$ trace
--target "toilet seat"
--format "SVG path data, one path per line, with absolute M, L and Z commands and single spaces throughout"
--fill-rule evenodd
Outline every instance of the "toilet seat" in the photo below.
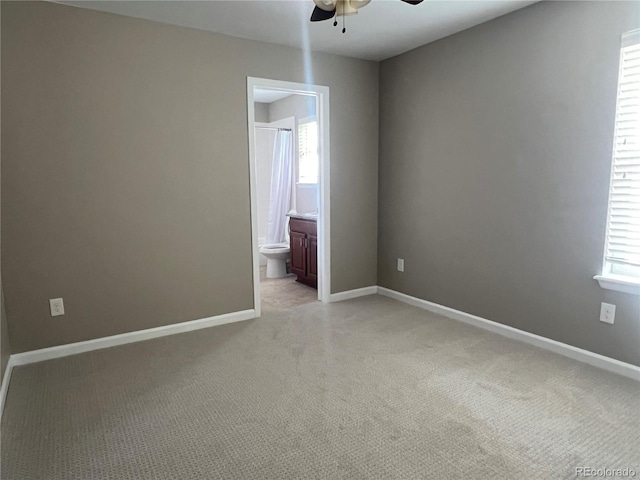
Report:
M 278 244 L 270 244 L 261 246 L 258 250 L 262 253 L 288 253 L 290 249 L 289 245 L 285 243 L 280 243 Z

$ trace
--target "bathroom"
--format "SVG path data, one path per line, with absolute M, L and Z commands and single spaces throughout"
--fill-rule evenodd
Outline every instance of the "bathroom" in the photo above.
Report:
M 319 146 L 318 121 L 316 113 L 316 97 L 291 92 L 256 88 L 254 94 L 255 121 L 254 125 L 257 208 L 261 305 L 264 310 L 278 310 L 312 302 L 318 300 L 317 237 L 319 160 Z

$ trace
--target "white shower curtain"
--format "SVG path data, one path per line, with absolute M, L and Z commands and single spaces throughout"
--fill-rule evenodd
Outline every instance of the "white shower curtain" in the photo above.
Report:
M 279 130 L 276 135 L 275 141 L 271 181 L 267 236 L 267 243 L 270 244 L 286 242 L 286 215 L 289 211 L 291 202 L 293 173 L 292 158 L 292 132 L 285 130 Z

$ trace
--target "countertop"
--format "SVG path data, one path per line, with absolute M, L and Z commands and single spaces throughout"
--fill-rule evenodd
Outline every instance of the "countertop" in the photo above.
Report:
M 304 220 L 315 221 L 317 221 L 317 214 L 306 214 L 290 213 L 286 216 L 293 218 Z

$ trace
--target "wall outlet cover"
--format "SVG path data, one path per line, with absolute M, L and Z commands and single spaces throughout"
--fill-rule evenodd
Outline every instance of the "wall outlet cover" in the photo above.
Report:
M 600 321 L 606 323 L 610 324 L 614 324 L 616 306 L 612 304 L 602 302 L 601 305 L 600 317 Z
M 398 258 L 397 261 L 397 270 L 400 272 L 404 272 L 404 259 Z
M 49 300 L 50 306 L 51 316 L 57 316 L 64 315 L 64 308 L 63 299 L 61 298 L 57 298 L 55 299 L 51 299 Z

